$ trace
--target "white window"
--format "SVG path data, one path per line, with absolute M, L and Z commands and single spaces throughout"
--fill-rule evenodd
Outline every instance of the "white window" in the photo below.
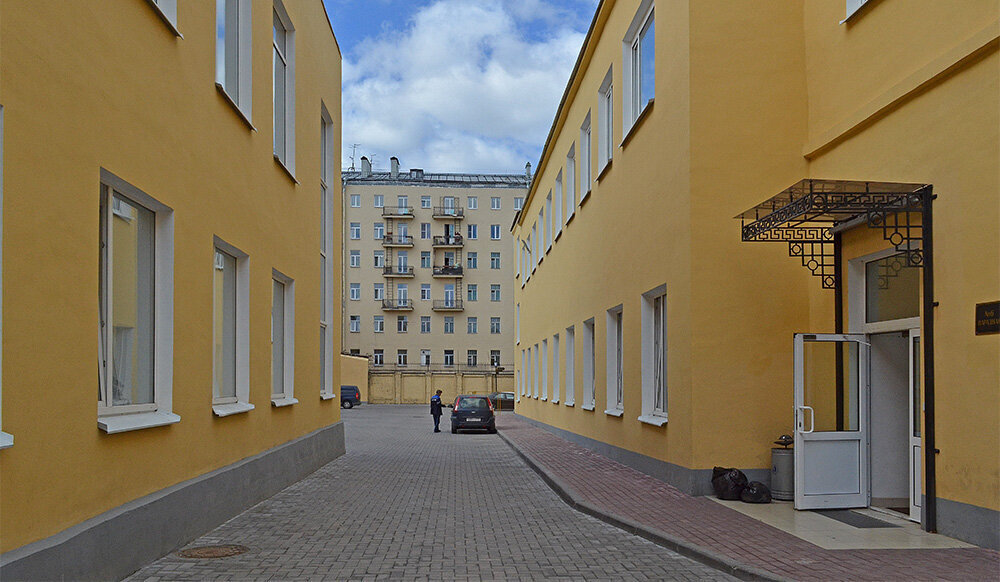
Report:
M 541 350 L 540 354 L 541 368 L 540 374 L 541 380 L 541 400 L 548 400 L 548 385 L 549 381 L 548 374 L 548 340 L 546 339 L 541 341 Z
M 349 315 L 349 331 L 352 333 L 360 333 L 360 315 Z
M 561 169 L 557 176 L 555 184 L 554 207 L 553 209 L 554 215 L 553 219 L 554 223 L 555 235 L 558 236 L 562 231 L 563 222 L 562 217 L 562 211 L 564 203 L 563 195 L 563 175 Z
M 173 210 L 102 169 L 101 173 L 99 278 L 100 322 L 98 427 L 109 434 L 179 422 L 180 417 L 172 413 L 173 331 Z M 14 441 L 7 435 L 0 442 L 8 446 Z
M 384 206 L 384 196 L 385 195 L 377 194 L 373 196 L 374 202 L 374 207 L 377 208 L 383 208 Z
M 384 292 L 384 283 L 374 283 L 374 300 L 379 301 L 385 297 Z
M 565 396 L 564 402 L 566 406 L 573 406 L 575 403 L 575 326 L 566 327 L 565 338 L 565 372 L 564 376 L 565 384 Z
M 467 269 L 478 269 L 478 252 L 469 252 L 467 256 Z
M 642 295 L 642 352 L 642 414 L 638 420 L 661 426 L 667 422 L 667 323 L 665 286 L 662 285 Z
M 501 284 L 490 284 L 490 301 L 497 302 L 501 301 Z
M 380 366 L 384 365 L 384 349 L 373 349 L 372 364 L 375 366 Z
M 420 333 L 425 334 L 431 333 L 431 320 L 430 316 L 421 316 L 420 321 Z
M 2 226 L 3 222 L 2 218 L 3 198 L 3 107 L 0 105 L 0 241 L 2 241 Z M 14 441 L 13 436 L 8 433 L 0 432 L 0 449 L 7 448 L 13 445 Z M 2 297 L 2 244 L 0 244 L 0 297 Z M 0 336 L 2 336 L 2 309 L 0 309 Z M 0 403 L 2 403 L 2 390 L 0 390 Z M 2 361 L 2 349 L 0 349 L 0 361 Z M 2 413 L 0 413 L 0 419 L 2 419 Z M 0 365 L 1 370 L 3 365 Z
M 522 209 L 524 200 L 524 197 L 515 197 L 514 200 L 514 210 L 517 211 Z
M 499 197 L 491 197 L 491 210 L 501 210 L 501 198 Z
M 431 288 L 430 284 L 421 284 L 420 289 L 420 300 L 425 301 L 431 300 Z
M 498 271 L 501 267 L 501 257 L 499 252 L 490 252 L 490 268 Z
M 655 21 L 653 0 L 643 0 L 623 40 L 623 126 L 625 134 L 634 125 L 645 108 L 653 101 L 655 94 Z
M 251 0 L 216 0 L 216 86 L 231 104 L 235 106 L 242 117 L 247 123 L 251 122 L 252 101 L 251 80 L 251 32 L 252 28 L 251 17 Z
M 385 255 L 384 251 L 378 250 L 373 251 L 373 266 L 376 268 L 383 268 L 385 264 Z
M 844 20 L 840 21 L 840 25 L 846 22 L 859 10 L 869 1 L 867 0 L 846 0 L 846 14 Z
M 445 316 L 444 319 L 444 334 L 454 334 L 454 316 Z
M 448 349 L 444 351 L 444 366 L 454 366 L 454 350 Z
M 350 250 L 349 253 L 349 264 L 351 268 L 359 268 L 361 263 L 360 254 L 360 250 Z
M 397 349 L 397 364 L 403 366 L 408 365 L 408 357 L 406 349 Z
M 490 334 L 501 334 L 501 321 L 500 317 L 490 317 Z
M 521 317 L 520 319 L 520 305 L 519 302 L 516 306 L 516 343 L 520 344 Z
M 599 90 L 598 109 L 598 118 L 599 122 L 598 133 L 598 174 L 602 173 L 613 158 L 613 125 L 614 103 L 612 77 L 612 72 L 610 68 Z
M 529 261 L 531 264 L 531 272 L 534 272 L 540 260 L 540 256 L 538 250 L 538 240 L 537 227 L 538 223 L 536 222 L 532 227 L 531 235 L 529 241 L 531 245 L 529 253 Z
M 499 224 L 495 224 L 490 226 L 491 238 L 493 240 L 500 240 L 501 236 L 501 228 Z
M 533 369 L 534 374 L 533 381 L 533 397 L 537 399 L 540 393 L 540 387 L 539 376 L 540 372 L 539 351 L 539 347 L 536 343 L 533 349 L 534 356 Z
M 552 403 L 558 403 L 560 395 L 560 339 L 559 334 L 554 334 L 552 342 Z
M 607 311 L 606 318 L 607 327 L 606 350 L 606 376 L 607 408 L 604 413 L 615 416 L 621 416 L 623 412 L 623 351 L 622 347 L 623 331 L 623 310 L 621 305 Z
M 545 228 L 546 252 L 552 249 L 551 248 L 554 240 L 554 232 L 552 202 L 552 191 L 550 191 L 546 197 L 545 214 L 547 220 Z
M 496 367 L 501 365 L 501 350 L 490 350 L 490 366 Z
M 273 9 L 273 78 L 274 156 L 293 176 L 295 170 L 295 31 L 281 0 L 274 0 Z
M 478 196 L 467 196 L 467 202 L 468 208 L 473 210 L 478 208 Z
M 272 386 L 271 397 L 272 405 L 277 407 L 295 404 L 299 401 L 294 398 L 294 384 L 295 290 L 294 281 L 281 273 L 273 270 L 272 290 L 271 336 L 272 350 Z
M 468 239 L 473 240 L 478 239 L 478 225 L 474 224 L 467 224 Z
M 402 214 L 409 214 L 410 212 L 408 200 L 408 195 L 397 195 L 397 203 L 398 211 Z
M 374 222 L 373 225 L 373 236 L 374 240 L 383 240 L 385 236 L 385 227 L 384 223 L 380 222 Z
M 430 223 L 420 223 L 420 238 L 425 240 L 431 238 L 431 227 Z
M 427 349 L 420 349 L 420 364 L 423 366 L 429 366 L 431 363 L 431 351 Z
M 421 268 L 432 268 L 432 257 L 430 251 L 421 251 Z
M 596 362 L 595 347 L 595 320 L 592 318 L 584 321 L 583 347 L 583 401 L 582 408 L 586 410 L 594 410 L 596 406 L 595 385 L 595 366 Z
M 472 302 L 478 300 L 478 284 L 469 284 L 467 288 L 467 297 L 468 301 Z
M 373 316 L 373 333 L 384 333 L 384 316 L 378 315 Z
M 150 0 L 151 4 L 156 8 L 159 15 L 177 36 L 181 36 L 177 28 L 177 0 Z
M 590 194 L 593 177 L 591 168 L 592 156 L 592 143 L 591 139 L 592 135 L 591 115 L 589 110 L 580 129 L 579 175 L 579 182 L 581 195 L 580 200 L 581 203 Z
M 468 317 L 467 322 L 467 334 L 478 334 L 478 317 Z
M 408 317 L 402 315 L 397 317 L 397 333 L 407 333 L 408 327 Z
M 361 204 L 361 199 L 360 195 L 356 194 L 352 194 L 350 197 L 350 206 L 353 208 L 360 208 Z
M 565 221 L 568 222 L 575 212 L 577 192 L 576 189 L 576 171 L 575 144 L 570 149 L 566 159 L 565 200 Z
M 249 403 L 249 259 L 247 254 L 216 237 L 215 241 L 214 298 L 214 316 L 213 411 L 218 417 L 250 411 L 255 407 Z
M 421 196 L 421 208 L 431 208 L 432 206 L 431 196 Z
M 525 395 L 525 378 L 526 354 L 525 350 L 521 350 L 521 364 L 518 370 L 518 377 L 519 389 L 517 392 L 518 399 L 519 401 L 521 396 Z
M 397 298 L 404 306 L 408 301 L 408 284 L 398 284 L 396 291 Z
M 359 301 L 361 297 L 360 283 L 350 283 L 350 300 L 355 301 Z
M 467 350 L 467 364 L 470 366 L 476 366 L 478 362 L 478 353 L 476 349 Z
M 356 222 L 351 222 L 349 227 L 350 233 L 350 238 L 353 240 L 359 240 L 361 237 L 361 228 L 360 223 Z

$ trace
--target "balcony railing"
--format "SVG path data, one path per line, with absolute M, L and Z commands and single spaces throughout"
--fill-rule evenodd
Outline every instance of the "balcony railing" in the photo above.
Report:
M 395 266 L 387 266 L 383 267 L 383 275 L 389 277 L 414 277 L 414 267 L 410 266 L 403 266 L 397 265 Z
M 413 247 L 413 237 L 409 235 L 400 235 L 386 234 L 383 238 L 383 246 L 400 246 Z
M 406 310 L 413 310 L 413 301 L 409 299 L 387 298 L 382 299 L 382 306 L 383 310 L 391 310 L 395 311 Z
M 434 300 L 432 306 L 432 310 L 437 311 L 463 311 L 464 309 L 463 300 L 459 299 Z
M 382 217 L 411 218 L 413 217 L 413 207 L 409 206 L 384 206 L 382 209 Z
M 458 234 L 456 234 L 449 236 L 434 236 L 432 240 L 432 246 L 437 247 L 462 247 L 464 244 L 464 240 L 462 236 Z
M 445 266 L 433 266 L 433 277 L 463 277 L 463 267 L 458 265 L 447 265 Z
M 433 210 L 433 217 L 437 219 L 460 219 L 464 217 L 464 208 L 458 207 L 435 206 Z

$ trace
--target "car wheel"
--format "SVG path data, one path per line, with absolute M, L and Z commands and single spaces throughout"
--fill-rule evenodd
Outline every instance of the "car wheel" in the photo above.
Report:
M 349 400 L 343 402 L 343 407 L 348 409 L 353 408 L 353 402 Z
M 456 426 L 452 425 L 451 429 L 451 433 L 453 434 L 457 434 L 457 430 Z
M 489 428 L 488 431 L 489 434 L 495 434 L 497 433 L 497 429 L 495 428 Z

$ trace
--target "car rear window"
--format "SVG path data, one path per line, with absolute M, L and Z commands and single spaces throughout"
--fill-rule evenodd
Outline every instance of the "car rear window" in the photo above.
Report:
M 459 399 L 456 406 L 457 410 L 487 410 L 489 407 L 486 397 L 466 397 Z

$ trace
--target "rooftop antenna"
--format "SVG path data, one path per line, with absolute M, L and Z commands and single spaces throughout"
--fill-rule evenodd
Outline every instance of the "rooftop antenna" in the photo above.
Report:
M 375 164 L 375 158 L 377 154 L 373 154 L 375 153 L 369 155 L 369 158 L 371 162 L 373 170 L 374 172 Z
M 361 144 L 356 143 L 351 145 L 352 151 L 350 158 L 351 162 L 350 171 L 355 171 L 355 164 L 356 150 Z

